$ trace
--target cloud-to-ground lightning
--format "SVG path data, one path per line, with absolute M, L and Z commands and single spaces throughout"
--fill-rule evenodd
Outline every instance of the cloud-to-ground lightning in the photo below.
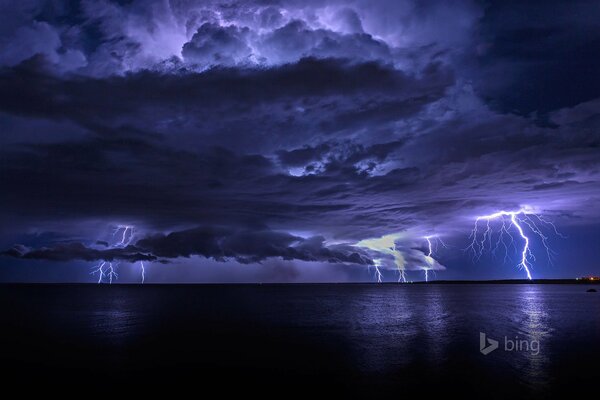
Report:
M 378 283 L 380 283 L 382 282 L 382 278 L 383 276 L 381 271 L 379 268 L 381 265 L 381 260 L 379 259 L 374 259 L 373 262 L 374 262 L 373 265 L 375 269 L 375 275 Z
M 431 239 L 431 236 L 426 236 L 425 238 L 427 242 L 428 246 L 428 253 L 426 256 L 426 260 L 429 265 L 433 264 L 432 263 L 432 255 L 433 251 Z M 426 267 L 423 267 L 425 277 L 425 281 L 428 282 L 428 276 L 429 266 L 424 266 Z
M 145 280 L 145 267 L 143 261 L 140 261 L 141 279 L 141 283 L 143 284 Z
M 98 283 L 102 283 L 106 277 L 111 285 L 113 281 L 119 278 L 116 269 L 119 264 L 108 261 L 102 261 L 92 269 L 91 274 L 98 274 Z M 118 225 L 113 232 L 113 237 L 117 238 L 115 243 L 109 246 L 112 248 L 123 248 L 129 246 L 134 237 L 134 227 L 129 225 Z M 141 283 L 143 284 L 145 281 L 146 270 L 143 261 L 140 261 Z
M 433 258 L 433 254 L 437 251 L 438 246 L 448 247 L 437 235 L 423 236 L 417 235 L 410 231 L 403 231 L 374 238 L 364 239 L 353 245 L 371 250 L 374 254 L 372 255 L 373 265 L 377 282 L 382 282 L 384 278 L 384 269 L 395 269 L 398 274 L 398 282 L 407 283 L 407 270 L 423 270 L 427 281 L 429 278 L 429 272 L 445 268 Z M 426 241 L 428 250 L 423 250 L 419 245 L 424 240 Z
M 528 231 L 538 237 L 544 248 L 549 262 L 551 263 L 554 253 L 551 249 L 548 241 L 548 237 L 544 232 L 544 228 L 562 237 L 552 222 L 535 213 L 531 209 L 524 207 L 514 211 L 500 211 L 487 215 L 477 217 L 475 224 L 470 236 L 473 242 L 466 248 L 472 251 L 475 259 L 479 259 L 485 250 L 490 250 L 494 255 L 499 248 L 504 248 L 504 261 L 508 259 L 509 246 L 513 246 L 516 250 L 515 238 L 510 231 L 517 232 L 523 243 L 523 245 L 519 253 L 520 260 L 517 266 L 525 271 L 528 279 L 532 279 L 531 269 L 536 258 L 531 249 L 532 242 L 527 232 Z M 494 230 L 491 221 L 499 221 L 501 224 L 499 228 L 497 240 L 493 243 Z M 485 230 L 480 234 L 480 222 L 485 224 Z
M 406 275 L 405 270 L 406 262 L 402 253 L 396 249 L 396 241 L 404 236 L 400 233 L 396 234 L 392 234 L 383 236 L 379 238 L 367 239 L 358 242 L 355 246 L 367 248 L 371 250 L 392 256 L 399 274 L 399 282 L 406 282 Z M 383 275 L 379 267 L 381 266 L 379 259 L 374 259 L 374 266 L 375 268 L 377 281 L 381 284 Z
M 441 238 L 436 235 L 430 235 L 424 237 L 427 243 L 427 253 L 425 256 L 425 258 L 427 265 L 422 267 L 423 272 L 424 270 L 425 281 L 428 282 L 429 276 L 429 272 L 430 270 L 434 271 L 433 267 L 435 260 L 433 259 L 434 245 L 435 240 L 435 244 L 436 252 L 438 245 L 444 246 L 442 247 L 447 248 L 447 246 Z
M 109 266 L 106 271 L 106 275 L 107 275 L 109 279 L 109 283 L 112 284 L 113 280 L 113 278 L 116 279 L 118 278 L 118 275 L 115 270 L 116 264 L 114 267 L 112 262 L 109 262 Z
M 104 261 L 100 263 L 95 267 L 94 268 L 91 273 L 93 275 L 97 273 L 99 276 L 98 283 L 101 283 L 103 279 L 105 277 L 104 268 L 105 264 L 106 266 L 106 262 Z
M 92 275 L 99 274 L 98 283 L 102 283 L 104 278 L 108 278 L 110 284 L 112 284 L 113 280 L 118 278 L 118 274 L 116 272 L 116 268 L 117 264 L 113 264 L 113 262 L 102 261 L 96 266 L 94 268 L 91 273 Z

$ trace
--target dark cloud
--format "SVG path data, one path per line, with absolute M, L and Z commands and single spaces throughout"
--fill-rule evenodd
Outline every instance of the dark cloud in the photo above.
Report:
M 392 51 L 386 43 L 376 39 L 371 35 L 363 32 L 360 20 L 354 12 L 346 11 L 350 14 L 343 14 L 341 19 L 344 31 L 351 33 L 341 33 L 323 29 L 311 29 L 305 22 L 298 20 L 293 20 L 265 36 L 258 44 L 262 55 L 273 62 L 279 63 L 292 62 L 304 56 L 348 58 L 360 60 L 382 60 L 389 63 L 393 60 Z
M 211 23 L 206 23 L 200 26 L 190 41 L 184 44 L 182 50 L 182 55 L 186 61 L 208 66 L 215 65 L 231 65 L 248 59 L 252 53 L 251 49 L 246 43 L 244 36 L 249 35 L 249 28 L 239 28 L 232 26 L 224 27 Z
M 44 247 L 36 249 L 29 249 L 23 246 L 19 245 L 1 253 L 0 255 L 32 260 L 42 260 L 59 262 L 63 262 L 77 260 L 81 260 L 90 262 L 99 260 L 110 261 L 124 261 L 128 262 L 145 261 L 157 261 L 157 257 L 149 254 L 144 254 L 134 247 L 117 248 L 100 250 L 88 247 L 81 243 L 68 243 L 66 244 L 59 244 L 52 247 Z
M 526 114 L 537 111 L 543 113 L 598 98 L 600 91 L 600 79 L 596 73 L 600 66 L 600 61 L 597 55 L 600 51 L 600 34 L 596 22 L 600 17 L 600 9 L 595 1 L 582 0 L 565 3 L 560 1 L 534 2 L 510 1 L 495 1 L 486 5 L 484 16 L 481 21 L 478 62 L 479 70 L 477 75 L 482 94 L 490 98 L 494 105 L 504 110 L 515 111 Z M 487 79 L 491 74 L 496 78 Z
M 50 74 L 43 67 L 43 59 L 35 58 L 14 68 L 5 68 L 0 74 L 0 86 L 3 94 L 0 98 L 1 110 L 21 115 L 51 118 L 67 118 L 82 122 L 105 120 L 116 120 L 124 115 L 138 115 L 142 110 L 162 108 L 161 118 L 165 111 L 176 112 L 180 108 L 191 111 L 218 112 L 221 107 L 227 107 L 227 111 L 253 109 L 258 105 L 299 99 L 347 97 L 354 99 L 355 107 L 374 98 L 405 99 L 431 97 L 429 101 L 439 98 L 453 81 L 451 72 L 432 65 L 422 78 L 408 75 L 404 72 L 376 62 L 356 63 L 348 60 L 307 58 L 293 64 L 269 68 L 216 68 L 200 73 L 185 73 L 169 74 L 147 71 L 121 77 L 99 78 L 74 77 L 66 78 Z
M 92 261 L 124 261 L 128 262 L 145 261 L 162 261 L 182 257 L 201 256 L 219 261 L 233 259 L 243 264 L 260 262 L 270 258 L 280 258 L 284 260 L 292 260 L 313 261 L 333 263 L 372 264 L 372 260 L 359 249 L 346 245 L 327 246 L 323 237 L 312 237 L 306 239 L 283 232 L 262 230 L 246 231 L 236 231 L 229 228 L 217 227 L 199 227 L 189 230 L 173 232 L 166 235 L 158 234 L 139 239 L 135 244 L 107 249 L 99 249 L 87 246 L 81 243 L 67 243 L 34 249 L 21 245 L 16 245 L 0 254 L 6 256 L 25 259 L 55 261 L 71 261 L 75 260 Z
M 313 263 L 369 265 L 382 256 L 377 251 L 348 245 L 401 232 L 395 247 L 404 254 L 408 270 L 443 264 L 423 257 L 424 236 L 435 234 L 460 241 L 469 231 L 475 217 L 491 211 L 529 206 L 565 226 L 600 227 L 600 213 L 595 205 L 600 199 L 600 89 L 594 76 L 597 35 L 592 30 L 597 17 L 591 3 L 579 1 L 572 5 L 531 3 L 423 2 L 312 1 L 173 2 L 131 1 L 47 5 L 41 0 L 1 10 L 0 17 L 0 187 L 4 188 L 0 197 L 0 246 L 22 243 L 4 253 L 9 257 L 67 262 L 78 260 L 164 261 L 185 258 L 249 265 L 283 263 L 293 281 L 301 264 Z M 132 243 L 117 246 L 108 226 L 135 226 Z M 394 268 L 394 259 L 386 260 L 385 268 Z
M 289 151 L 283 150 L 278 152 L 278 159 L 283 165 L 291 167 L 304 167 L 309 169 L 305 172 L 324 172 L 328 169 L 339 168 L 345 167 L 355 171 L 358 169 L 354 165 L 362 161 L 372 161 L 378 163 L 385 161 L 390 154 L 396 152 L 405 142 L 401 140 L 392 142 L 375 144 L 376 145 L 366 146 L 349 141 L 343 142 L 325 142 L 313 147 L 307 146 Z M 316 171 L 317 167 L 322 171 Z
M 389 142 L 366 145 L 350 140 L 335 140 L 262 154 L 245 154 L 218 147 L 181 150 L 166 146 L 163 139 L 130 137 L 123 131 L 112 131 L 113 137 L 63 143 L 28 145 L 2 154 L 2 186 L 10 189 L 2 196 L 3 214 L 31 218 L 54 215 L 69 219 L 88 218 L 141 221 L 152 226 L 166 228 L 188 223 L 195 224 L 206 223 L 239 227 L 276 227 L 282 229 L 306 229 L 322 235 L 358 239 L 385 231 L 402 230 L 418 224 L 425 230 L 453 225 L 452 221 L 489 202 L 501 207 L 517 207 L 523 203 L 546 205 L 548 196 L 570 199 L 561 206 L 566 210 L 576 211 L 581 201 L 593 197 L 598 184 L 598 159 L 591 135 L 584 141 L 576 139 L 576 120 L 558 128 L 539 128 L 523 117 L 485 115 L 480 122 L 468 122 L 455 118 L 430 128 L 427 134 Z M 580 210 L 589 213 L 594 210 L 587 207 Z M 545 187 L 544 194 L 539 194 L 539 187 Z M 579 118 L 590 119 L 586 112 Z
M 302 166 L 308 164 L 313 161 L 321 160 L 324 155 L 330 152 L 331 147 L 328 143 L 323 143 L 314 147 L 307 146 L 289 151 L 284 150 L 280 151 L 278 155 L 279 159 L 283 164 L 291 166 Z
M 184 256 L 200 255 L 220 260 L 228 258 L 234 258 L 238 261 L 244 263 L 258 262 L 273 257 L 279 257 L 285 260 L 319 261 L 339 263 L 369 264 L 373 262 L 364 256 L 358 249 L 343 245 L 327 246 L 322 237 L 314 237 L 306 239 L 283 232 L 257 230 L 251 231 L 234 231 L 223 228 L 202 228 L 176 232 L 165 235 L 157 235 L 138 241 L 136 245 L 160 257 L 170 258 Z

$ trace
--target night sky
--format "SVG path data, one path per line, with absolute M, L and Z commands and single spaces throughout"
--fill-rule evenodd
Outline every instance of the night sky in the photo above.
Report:
M 114 265 L 114 283 L 141 282 L 143 262 L 145 282 L 316 282 L 377 281 L 377 269 L 385 281 L 398 281 L 403 270 L 408 281 L 423 280 L 426 269 L 430 279 L 508 279 L 526 277 L 519 264 L 524 242 L 509 216 L 492 219 L 481 258 L 468 250 L 476 218 L 501 211 L 516 212 L 530 242 L 529 265 L 534 278 L 564 278 L 600 273 L 600 38 L 598 1 L 503 1 L 470 2 L 382 0 L 226 1 L 0 1 L 0 282 L 110 282 L 109 265 Z M 484 238 L 487 222 L 479 220 L 477 240 Z

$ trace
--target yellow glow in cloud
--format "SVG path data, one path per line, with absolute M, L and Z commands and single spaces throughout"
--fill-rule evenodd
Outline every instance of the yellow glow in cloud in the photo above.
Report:
M 395 243 L 398 240 L 406 238 L 406 233 L 395 233 L 393 234 L 386 235 L 379 238 L 364 239 L 354 245 L 358 247 L 368 248 L 368 249 L 393 256 L 394 262 L 401 274 L 404 272 L 406 264 L 405 258 L 401 251 L 397 250 Z

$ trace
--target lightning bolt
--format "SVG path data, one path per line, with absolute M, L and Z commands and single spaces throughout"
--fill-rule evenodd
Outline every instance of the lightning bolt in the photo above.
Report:
M 403 269 L 398 269 L 398 274 L 399 274 L 398 278 L 398 282 L 406 283 L 407 282 L 405 270 Z
M 508 251 L 511 246 L 516 249 L 515 238 L 510 230 L 517 232 L 523 243 L 520 253 L 520 262 L 516 266 L 525 271 L 528 279 L 532 280 L 531 269 L 536 258 L 531 249 L 531 240 L 526 231 L 530 232 L 539 238 L 545 250 L 549 262 L 552 263 L 555 254 L 550 247 L 547 236 L 542 229 L 550 229 L 557 235 L 564 238 L 558 231 L 552 222 L 534 213 L 528 208 L 524 207 L 515 211 L 501 211 L 488 215 L 480 216 L 476 218 L 475 224 L 470 236 L 472 242 L 466 249 L 472 251 L 474 261 L 479 260 L 485 250 L 490 250 L 494 255 L 501 246 L 505 251 L 504 259 L 505 263 L 508 258 Z M 501 221 L 497 241 L 493 245 L 494 230 L 492 224 L 493 220 Z M 485 229 L 480 235 L 480 227 L 484 223 Z
M 133 238 L 133 228 L 132 226 L 124 225 L 118 225 L 113 234 L 113 237 L 119 233 L 122 229 L 121 237 L 120 241 L 116 243 L 113 247 L 126 247 L 130 243 Z M 130 232 L 129 236 L 127 233 Z
M 118 275 L 115 270 L 116 264 L 114 267 L 112 262 L 109 262 L 109 266 L 107 270 L 106 271 L 106 275 L 108 276 L 109 280 L 109 284 L 112 284 L 113 280 L 113 278 L 116 279 L 118 279 Z
M 378 283 L 381 283 L 383 275 L 380 269 L 379 268 L 381 265 L 381 261 L 378 259 L 374 259 L 373 262 L 374 260 L 375 275 L 376 278 Z
M 433 237 L 429 236 L 426 236 L 425 239 L 427 242 L 428 249 L 428 253 L 426 256 L 426 260 L 429 265 L 432 265 L 432 260 L 433 262 L 432 255 L 433 251 L 431 239 Z M 423 269 L 426 283 L 427 281 L 428 283 L 428 273 L 429 269 L 426 265 Z
M 431 236 L 426 236 L 425 238 L 428 244 L 428 252 L 427 256 L 430 257 L 432 256 L 433 248 L 432 250 Z
M 395 242 L 402 241 L 413 240 L 412 234 L 405 232 L 399 232 L 374 238 L 364 239 L 353 245 L 356 246 L 366 248 L 378 253 L 390 256 L 390 259 L 377 258 L 373 259 L 373 264 L 375 271 L 375 277 L 379 283 L 383 281 L 383 275 L 382 266 L 387 266 L 386 260 L 392 261 L 395 266 L 398 273 L 398 282 L 407 283 L 407 262 L 406 254 L 411 255 L 414 249 L 410 249 L 408 253 L 401 246 L 397 247 Z M 428 254 L 424 254 L 427 265 L 422 268 L 425 272 L 427 281 L 429 277 L 428 271 L 434 269 L 435 261 L 431 256 L 437 249 L 438 245 L 447 246 L 438 236 L 434 236 L 419 237 L 419 240 L 423 238 L 427 241 L 429 250 Z
M 355 246 L 367 248 L 377 252 L 392 256 L 399 274 L 399 282 L 406 282 L 405 267 L 406 262 L 402 253 L 396 249 L 395 241 L 403 237 L 403 233 L 397 233 L 375 238 L 362 240 L 354 245 Z M 382 265 L 379 259 L 374 260 L 375 273 L 378 283 L 382 282 L 383 275 L 379 267 Z
M 435 235 L 430 235 L 424 237 L 427 243 L 428 252 L 425 256 L 425 259 L 428 265 L 423 267 L 422 270 L 424 271 L 425 281 L 428 282 L 429 274 L 429 270 L 435 271 L 433 270 L 434 258 L 433 260 L 434 247 L 436 252 L 439 244 L 440 245 L 445 248 L 449 248 L 445 243 L 439 236 Z
M 98 274 L 98 283 L 101 284 L 106 277 L 111 285 L 114 280 L 119 279 L 116 270 L 118 263 L 114 264 L 112 262 L 102 261 L 92 269 L 91 275 Z M 134 235 L 134 227 L 129 225 L 118 225 L 113 232 L 113 236 L 118 238 L 116 242 L 109 247 L 111 248 L 123 248 L 128 246 L 132 242 Z M 143 261 L 140 261 L 141 283 L 143 284 L 145 281 L 146 270 Z
M 91 275 L 99 274 L 98 283 L 101 284 L 104 278 L 108 278 L 111 285 L 114 279 L 118 279 L 118 275 L 115 269 L 116 265 L 111 262 L 102 261 L 92 270 Z M 108 267 L 105 266 L 108 264 Z
M 105 276 L 104 269 L 103 269 L 106 264 L 106 262 L 101 262 L 94 268 L 90 274 L 94 276 L 97 272 L 99 275 L 98 283 L 100 284 Z
M 143 284 L 145 280 L 145 267 L 143 261 L 140 261 L 141 279 L 141 283 Z

